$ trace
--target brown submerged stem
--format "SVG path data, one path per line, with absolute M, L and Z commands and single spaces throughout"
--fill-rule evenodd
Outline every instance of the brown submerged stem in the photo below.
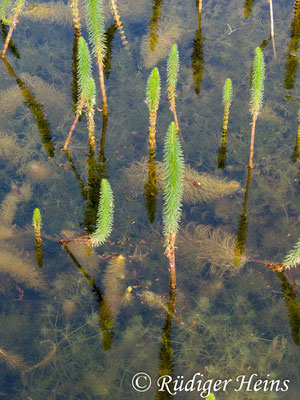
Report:
M 176 278 L 175 257 L 175 242 L 176 236 L 174 232 L 170 232 L 167 241 L 167 245 L 165 253 L 169 260 L 170 283 L 170 289 L 171 289 L 175 290 L 177 286 L 176 283 Z
M 100 85 L 102 97 L 102 101 L 103 103 L 102 108 L 102 112 L 103 116 L 106 116 L 108 113 L 107 97 L 106 94 L 104 78 L 104 70 L 102 61 L 99 60 L 99 58 L 98 57 L 98 62 L 99 76 Z

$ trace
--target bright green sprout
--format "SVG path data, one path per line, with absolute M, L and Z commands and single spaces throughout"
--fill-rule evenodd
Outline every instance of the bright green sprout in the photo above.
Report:
M 164 157 L 163 162 L 164 174 L 163 179 L 164 187 L 163 200 L 164 198 L 163 213 L 164 233 L 167 237 L 170 233 L 176 234 L 179 228 L 179 224 L 181 213 L 183 190 L 184 166 L 184 158 L 180 142 L 177 135 L 177 131 L 174 121 L 170 124 L 164 145 Z
M 288 252 L 284 260 L 283 261 L 283 265 L 287 268 L 295 268 L 300 262 L 300 237 L 298 241 L 295 245 L 293 249 Z
M 39 208 L 35 208 L 33 215 L 33 225 L 35 232 L 39 232 L 40 234 L 41 224 L 41 216 Z
M 211 392 L 207 398 L 207 400 L 215 400 L 215 397 Z
M 107 179 L 103 178 L 101 182 L 100 194 L 100 198 L 97 216 L 96 230 L 95 231 L 90 238 L 92 246 L 98 246 L 104 243 L 108 238 L 112 230 L 113 222 L 114 202 L 113 193 L 110 185 Z
M 224 85 L 223 90 L 223 106 L 226 107 L 230 107 L 232 100 L 233 89 L 232 88 L 232 82 L 230 78 L 227 78 Z
M 105 38 L 105 28 L 103 16 L 103 5 L 102 0 L 86 0 L 85 3 L 86 12 L 87 20 L 87 27 L 89 35 L 89 40 L 92 46 L 93 53 L 97 58 L 102 63 L 106 53 Z
M 252 72 L 251 79 L 251 91 L 250 110 L 251 114 L 257 114 L 262 106 L 263 100 L 264 89 L 265 67 L 263 51 L 260 47 L 257 47 L 255 51 L 255 55 Z
M 177 45 L 175 42 L 172 47 L 168 57 L 167 66 L 167 72 L 168 92 L 169 100 L 173 100 L 175 98 L 176 94 L 176 86 L 178 77 L 179 67 L 179 54 Z
M 92 83 L 92 75 L 91 58 L 87 43 L 83 37 L 79 37 L 78 60 L 78 76 L 79 96 L 80 100 L 79 103 L 84 103 L 84 104 L 90 100 L 93 93 L 95 83 Z
M 150 114 L 154 113 L 157 111 L 159 103 L 161 87 L 160 89 L 160 77 L 158 69 L 155 67 L 152 71 L 149 77 L 147 82 L 146 93 L 146 102 L 148 106 Z

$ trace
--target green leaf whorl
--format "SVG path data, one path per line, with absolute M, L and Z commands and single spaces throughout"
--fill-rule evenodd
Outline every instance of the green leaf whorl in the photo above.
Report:
M 35 208 L 34 210 L 33 217 L 33 221 L 32 221 L 34 229 L 39 230 L 41 227 L 41 216 L 39 208 Z
M 230 78 L 227 78 L 224 85 L 223 90 L 223 104 L 224 108 L 228 103 L 228 107 L 230 107 L 232 100 L 232 95 L 233 91 L 232 86 L 232 82 Z
M 255 56 L 253 65 L 252 69 L 251 80 L 251 91 L 250 112 L 253 114 L 260 111 L 258 110 L 262 107 L 264 90 L 265 68 L 264 57 L 263 52 L 260 47 L 257 47 L 255 51 Z
M 91 58 L 87 43 L 83 37 L 79 37 L 78 58 L 78 78 L 79 96 L 80 100 L 86 102 L 89 97 L 91 86 L 92 73 L 91 62 Z
M 175 97 L 176 91 L 176 86 L 178 77 L 179 67 L 179 56 L 178 47 L 176 43 L 175 42 L 172 47 L 168 57 L 167 66 L 167 76 L 168 88 L 169 98 L 172 99 Z
M 163 168 L 164 172 L 163 179 L 164 188 L 163 197 L 163 215 L 164 233 L 166 236 L 171 233 L 177 234 L 181 213 L 183 190 L 184 166 L 184 158 L 176 127 L 174 122 L 172 122 L 169 127 L 165 141 L 164 146 Z
M 148 106 L 150 114 L 151 113 L 156 112 L 158 108 L 160 97 L 160 77 L 158 69 L 155 67 L 152 71 L 149 77 L 147 82 L 146 93 L 146 102 Z
M 95 232 L 91 235 L 90 239 L 93 246 L 98 246 L 104 243 L 108 238 L 112 230 L 113 222 L 114 202 L 113 193 L 110 185 L 107 179 L 103 178 L 101 182 L 100 195 L 100 199 L 98 208 L 96 228 Z
M 102 0 L 85 0 L 85 5 L 87 21 L 87 27 L 89 35 L 89 41 L 92 47 L 93 53 L 98 59 L 102 63 L 104 58 L 106 54 L 105 35 L 105 27 L 103 17 L 103 7 Z
M 293 249 L 288 252 L 283 262 L 283 264 L 286 268 L 295 267 L 298 265 L 296 264 L 300 264 L 300 237 L 298 241 L 295 245 Z

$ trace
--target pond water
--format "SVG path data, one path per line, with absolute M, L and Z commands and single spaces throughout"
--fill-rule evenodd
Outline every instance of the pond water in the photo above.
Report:
M 67 152 L 61 151 L 75 117 L 77 36 L 73 26 L 70 4 L 59 1 L 37 3 L 30 0 L 20 17 L 5 59 L 0 61 L 0 311 L 0 398 L 13 400 L 78 399 L 193 399 L 207 397 L 210 391 L 219 400 L 277 399 L 300 400 L 300 299 L 296 289 L 300 283 L 299 267 L 280 272 L 280 265 L 300 237 L 300 176 L 297 143 L 299 96 L 298 50 L 300 19 L 300 2 L 289 0 L 273 0 L 275 39 L 270 38 L 269 4 L 267 0 L 203 0 L 201 15 L 196 0 L 117 0 L 126 40 L 116 28 L 108 0 L 103 3 L 110 58 L 105 61 L 105 82 L 109 112 L 107 121 L 102 119 L 102 104 L 97 65 L 93 57 L 93 72 L 97 89 L 95 116 L 96 151 L 89 148 L 86 115 L 77 123 Z M 146 84 L 152 68 L 158 67 L 161 78 L 161 93 L 156 126 L 156 169 L 160 180 L 164 138 L 173 117 L 167 100 L 167 55 L 175 41 L 179 48 L 180 64 L 176 102 L 182 148 L 186 165 L 182 214 L 176 242 L 177 290 L 169 290 L 169 262 L 164 253 L 162 186 L 147 186 L 149 113 L 145 99 Z M 94 231 L 98 205 L 100 180 L 106 176 L 113 190 L 115 205 L 113 230 L 108 242 L 96 248 L 88 247 L 82 237 Z M 263 103 L 256 125 L 254 169 L 247 169 L 252 117 L 249 110 L 251 71 L 255 50 L 259 45 L 263 51 L 265 63 L 265 87 Z M 221 146 L 224 107 L 222 103 L 223 85 L 231 77 L 233 89 L 226 142 Z M 41 210 L 41 248 L 35 244 L 32 216 L 36 206 Z M 88 40 L 83 4 L 79 0 L 82 36 Z M 139 372 L 148 374 L 152 381 L 149 385 L 145 376 L 135 380 L 141 391 L 133 389 L 132 378 Z M 156 384 L 159 378 L 171 381 L 161 392 Z M 9 28 L 2 24 L 3 44 Z M 193 376 L 198 384 L 183 387 Z

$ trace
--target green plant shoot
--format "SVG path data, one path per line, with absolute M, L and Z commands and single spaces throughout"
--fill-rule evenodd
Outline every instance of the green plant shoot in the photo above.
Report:
M 103 178 L 101 182 L 100 194 L 100 198 L 97 216 L 96 231 L 91 235 L 90 239 L 92 246 L 98 246 L 104 243 L 108 238 L 111 233 L 113 224 L 114 201 L 113 194 L 111 187 L 107 179 Z
M 146 93 L 146 102 L 148 106 L 149 112 L 149 151 L 154 154 L 155 151 L 155 142 L 156 126 L 157 112 L 159 105 L 161 87 L 160 84 L 160 75 L 158 69 L 155 67 L 152 71 L 149 77 L 147 82 Z
M 287 268 L 295 268 L 300 262 L 300 237 L 298 241 L 295 245 L 293 249 L 288 252 L 284 260 L 283 261 L 283 265 Z

